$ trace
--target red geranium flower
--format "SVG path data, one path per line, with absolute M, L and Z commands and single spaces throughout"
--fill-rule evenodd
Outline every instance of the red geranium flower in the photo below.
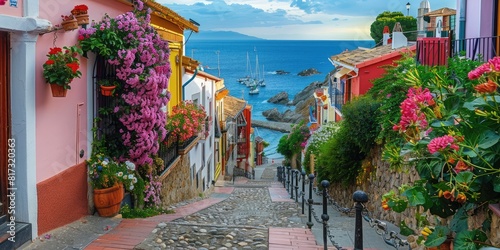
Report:
M 74 62 L 66 64 L 69 68 L 71 68 L 73 73 L 76 73 L 79 68 L 79 64 L 77 62 Z
M 62 49 L 58 47 L 53 47 L 55 48 L 50 48 L 49 54 L 52 55 L 54 55 L 60 52 L 62 52 Z
M 47 60 L 45 64 L 47 65 L 51 65 L 54 64 L 54 60 Z

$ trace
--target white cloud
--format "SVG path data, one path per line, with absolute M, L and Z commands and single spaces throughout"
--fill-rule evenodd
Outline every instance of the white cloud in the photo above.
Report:
M 160 0 L 156 2 L 163 4 L 177 12 L 187 19 L 191 18 L 201 24 L 200 30 L 228 30 L 268 39 L 291 39 L 302 36 L 311 39 L 350 39 L 371 39 L 369 35 L 369 27 L 377 15 L 387 10 L 392 11 L 400 11 L 406 14 L 406 1 L 411 2 L 410 15 L 416 16 L 421 0 L 286 0 Z M 431 0 L 431 6 L 433 10 L 443 7 L 455 8 L 457 0 Z

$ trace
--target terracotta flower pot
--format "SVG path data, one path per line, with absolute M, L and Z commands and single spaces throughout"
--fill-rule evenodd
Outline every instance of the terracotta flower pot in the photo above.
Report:
M 453 239 L 448 239 L 440 245 L 436 247 L 428 247 L 425 249 L 430 250 L 453 250 Z
M 100 86 L 101 88 L 101 94 L 104 96 L 112 96 L 113 90 L 117 87 L 115 86 Z
M 53 98 L 54 97 L 65 97 L 67 92 L 67 88 L 66 90 L 63 86 L 56 84 L 50 84 L 52 93 Z
M 94 204 L 100 216 L 105 217 L 110 217 L 114 216 L 119 213 L 121 202 L 124 197 L 124 190 L 122 184 L 118 184 L 112 187 L 104 189 L 94 189 Z
M 73 16 L 76 18 L 78 26 L 79 25 L 84 25 L 89 24 L 89 15 L 87 14 L 80 14 Z
M 70 19 L 72 20 L 63 21 L 61 24 L 62 28 L 66 31 L 70 31 L 78 28 L 78 23 L 76 19 Z

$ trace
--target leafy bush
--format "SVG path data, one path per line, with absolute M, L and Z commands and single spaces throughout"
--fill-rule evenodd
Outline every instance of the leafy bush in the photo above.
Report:
M 303 163 L 304 168 L 307 173 L 311 173 L 310 167 L 311 165 L 311 155 L 319 155 L 321 145 L 328 141 L 340 127 L 338 123 L 331 122 L 321 126 L 318 130 L 313 133 L 309 141 L 307 146 L 306 151 L 304 158 Z
M 310 135 L 309 129 L 302 120 L 300 123 L 292 127 L 292 131 L 288 134 L 281 137 L 277 147 L 277 152 L 283 155 L 286 159 L 290 161 L 294 154 L 298 154 L 305 147 L 307 140 Z
M 350 137 L 349 133 L 349 129 L 345 122 L 341 122 L 341 126 L 337 132 L 328 141 L 321 145 L 319 155 L 317 160 L 318 164 L 317 170 L 318 174 L 318 180 L 328 180 L 333 183 L 341 183 L 345 185 L 354 184 L 357 176 L 361 168 L 361 162 L 366 156 Z
M 361 96 L 363 97 L 357 98 L 343 106 L 343 110 L 342 110 L 344 122 L 344 126 L 346 126 L 348 135 L 354 144 L 358 146 L 363 153 L 368 154 L 373 146 L 375 145 L 375 139 L 379 132 L 379 127 L 376 121 L 378 113 L 377 111 L 380 104 L 369 96 Z

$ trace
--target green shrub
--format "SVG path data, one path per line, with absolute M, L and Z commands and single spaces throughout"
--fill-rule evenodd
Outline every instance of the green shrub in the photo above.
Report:
M 175 212 L 171 210 L 166 210 L 161 208 L 153 207 L 147 207 L 142 209 L 138 208 L 131 209 L 128 205 L 124 205 L 120 210 L 121 215 L 122 213 L 122 218 L 145 218 L 154 216 L 162 214 L 170 214 Z
M 361 162 L 366 156 L 366 154 L 362 153 L 360 148 L 353 142 L 352 138 L 350 138 L 348 128 L 343 121 L 338 131 L 338 132 L 320 147 L 320 152 L 318 157 L 317 176 L 318 180 L 328 180 L 332 183 L 341 183 L 345 185 L 354 184 L 357 176 L 361 168 Z

